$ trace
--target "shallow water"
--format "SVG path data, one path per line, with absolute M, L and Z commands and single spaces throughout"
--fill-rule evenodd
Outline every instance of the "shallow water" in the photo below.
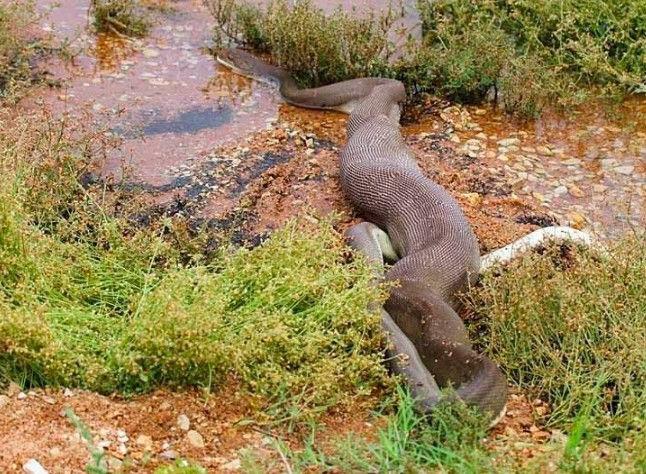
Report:
M 88 29 L 88 0 L 38 0 L 39 9 L 50 10 L 41 27 L 60 41 L 68 38 L 72 49 L 80 51 L 72 63 L 52 61 L 45 66 L 55 77 L 63 79 L 63 88 L 43 91 L 41 99 L 55 111 L 81 117 L 80 110 L 89 111 L 94 122 L 122 139 L 122 146 L 109 154 L 103 173 L 119 177 L 127 167 L 136 181 L 159 187 L 172 181 L 172 170 L 190 161 L 203 160 L 219 145 L 242 142 L 254 132 L 264 128 L 278 118 L 316 120 L 325 115 L 325 127 L 339 128 L 337 136 L 342 136 L 342 120 L 333 114 L 317 115 L 282 106 L 275 91 L 219 68 L 207 50 L 213 21 L 199 0 L 172 1 L 173 12 L 159 14 L 150 35 L 137 41 L 106 35 L 93 36 Z M 449 135 L 460 154 L 484 167 L 503 171 L 505 179 L 519 198 L 536 202 L 563 221 L 593 228 L 602 235 L 611 235 L 644 225 L 644 186 L 646 179 L 646 100 L 641 98 L 630 100 L 609 112 L 600 105 L 589 105 L 565 118 L 550 113 L 532 123 L 518 123 L 492 107 L 447 108 L 433 112 L 416 123 L 405 127 L 405 134 L 432 133 L 437 125 L 437 115 L 454 130 Z M 345 8 L 357 7 L 358 13 L 366 6 L 383 6 L 382 0 L 371 0 L 361 3 L 345 1 Z M 328 10 L 337 2 L 319 1 Z M 409 14 L 406 21 L 409 26 L 415 23 L 414 14 Z

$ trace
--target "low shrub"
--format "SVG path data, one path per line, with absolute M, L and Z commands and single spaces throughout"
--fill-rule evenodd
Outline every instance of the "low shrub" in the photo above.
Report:
M 0 0 L 0 102 L 17 99 L 21 89 L 31 82 L 31 71 L 29 62 L 34 53 L 34 43 L 28 40 L 26 33 L 27 27 L 33 22 L 34 14 L 32 2 L 24 0 L 16 2 L 4 0 Z
M 352 14 L 337 10 L 328 15 L 308 1 L 296 2 L 293 6 L 282 0 L 275 0 L 260 8 L 251 3 L 228 0 L 205 0 L 216 18 L 215 41 L 220 44 L 229 39 L 269 55 L 275 63 L 288 69 L 304 85 L 315 86 L 360 76 L 377 75 L 400 78 L 411 92 L 429 91 L 462 101 L 480 101 L 491 91 L 496 92 L 503 107 L 508 111 L 521 116 L 535 116 L 547 104 L 571 105 L 587 97 L 583 92 L 594 89 L 596 96 L 615 97 L 630 93 L 644 92 L 646 71 L 645 8 L 642 1 L 606 2 L 600 0 L 535 2 L 531 0 L 489 0 L 474 2 L 467 0 L 416 1 L 423 29 L 421 41 L 410 41 L 395 61 L 390 61 L 393 49 L 387 33 L 402 14 L 398 8 Z
M 141 37 L 146 35 L 151 25 L 151 23 L 145 8 L 138 0 L 92 0 L 91 5 L 91 13 L 93 17 L 93 25 L 98 32 L 109 32 L 127 36 L 137 37 Z
M 346 264 L 344 240 L 326 223 L 311 227 L 291 224 L 254 250 L 222 248 L 210 262 L 183 259 L 174 229 L 182 224 L 177 218 L 146 229 L 134 227 L 125 219 L 110 215 L 101 204 L 102 189 L 84 188 L 74 179 L 84 167 L 82 145 L 52 136 L 45 125 L 40 131 L 33 122 L 23 121 L 21 127 L 5 127 L 0 133 L 0 336 L 0 379 L 31 385 L 59 385 L 83 387 L 101 392 L 142 392 L 161 385 L 179 387 L 193 386 L 214 387 L 232 377 L 250 392 L 271 403 L 295 398 L 302 413 L 344 403 L 391 384 L 381 363 L 382 338 L 378 316 L 366 310 L 369 302 L 384 297 L 381 290 L 371 285 L 371 270 L 361 259 Z M 16 132 L 23 138 L 16 142 Z
M 474 288 L 469 299 L 471 308 L 483 316 L 477 326 L 477 332 L 491 354 L 515 384 L 549 401 L 552 408 L 547 420 L 550 424 L 570 428 L 578 417 L 585 416 L 586 423 L 596 436 L 609 441 L 621 440 L 627 433 L 641 429 L 646 411 L 646 357 L 643 349 L 646 343 L 646 239 L 642 236 L 632 236 L 618 243 L 605 256 L 589 251 L 577 251 L 567 262 L 567 268 L 562 268 L 561 259 L 552 252 L 525 258 L 509 266 L 504 272 L 487 274 L 481 287 Z

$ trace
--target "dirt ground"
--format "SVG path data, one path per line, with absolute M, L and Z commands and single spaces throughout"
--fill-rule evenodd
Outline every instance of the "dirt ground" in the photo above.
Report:
M 241 396 L 233 384 L 220 393 L 207 395 L 198 391 L 177 392 L 161 391 L 130 399 L 103 396 L 79 390 L 36 390 L 24 393 L 14 385 L 0 400 L 0 469 L 4 472 L 21 472 L 22 465 L 31 458 L 37 459 L 50 473 L 81 473 L 90 459 L 90 449 L 63 411 L 69 407 L 90 429 L 96 445 L 105 449 L 105 461 L 112 471 L 151 472 L 155 466 L 181 458 L 194 460 L 213 473 L 240 470 L 243 451 L 252 451 L 258 456 L 277 456 L 272 444 L 279 438 L 297 449 L 303 432 L 276 431 L 253 422 L 253 400 Z M 342 213 L 339 223 L 340 230 L 356 220 L 341 193 L 338 178 L 338 153 L 344 139 L 344 116 L 314 112 L 303 112 L 284 105 L 277 121 L 239 144 L 215 150 L 211 157 L 175 170 L 174 179 L 182 184 L 172 189 L 151 190 L 160 202 L 172 203 L 183 199 L 188 213 L 196 218 L 221 219 L 234 212 L 244 212 L 243 226 L 247 236 L 260 235 L 274 229 L 295 216 L 321 216 L 333 211 Z M 483 253 L 507 243 L 540 225 L 552 224 L 555 219 L 515 196 L 504 175 L 456 151 L 456 144 L 450 140 L 452 124 L 437 114 L 438 104 L 429 102 L 421 112 L 425 121 L 424 132 L 415 124 L 404 127 L 408 143 L 428 175 L 448 188 L 460 202 L 479 239 Z M 548 408 L 540 401 L 530 401 L 522 394 L 512 393 L 506 418 L 491 432 L 489 442 L 493 449 L 511 450 L 524 458 L 530 458 L 538 443 L 549 440 L 553 434 L 537 425 L 537 420 Z M 322 443 L 350 431 L 371 435 L 379 424 L 366 407 L 357 407 L 350 413 L 331 413 L 322 420 L 326 429 L 318 440 Z

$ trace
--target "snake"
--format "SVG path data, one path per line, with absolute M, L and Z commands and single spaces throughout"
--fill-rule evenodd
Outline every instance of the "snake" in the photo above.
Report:
M 218 52 L 216 61 L 238 74 L 276 86 L 285 102 L 298 107 L 340 111 L 348 114 L 347 139 L 340 152 L 340 179 L 342 191 L 354 210 L 364 220 L 345 231 L 349 245 L 372 262 L 377 270 L 376 279 L 392 282 L 386 302 L 380 307 L 381 323 L 388 340 L 386 359 L 394 372 L 402 376 L 418 409 L 425 413 L 432 412 L 442 400 L 458 398 L 489 416 L 493 426 L 505 413 L 508 383 L 500 368 L 488 357 L 474 350 L 463 321 L 458 313 L 460 306 L 459 294 L 476 281 L 484 261 L 487 267 L 507 261 L 520 252 L 536 246 L 548 238 L 572 238 L 587 243 L 587 236 L 569 228 L 536 231 L 522 240 L 481 259 L 476 236 L 455 198 L 443 187 L 426 176 L 402 136 L 399 122 L 406 95 L 405 85 L 400 80 L 377 77 L 356 78 L 314 88 L 300 88 L 288 70 L 270 64 L 239 48 L 228 48 Z

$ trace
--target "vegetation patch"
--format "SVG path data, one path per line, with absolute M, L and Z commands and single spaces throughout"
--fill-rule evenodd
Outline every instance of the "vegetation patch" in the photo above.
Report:
M 360 259 L 346 263 L 344 242 L 328 223 L 309 227 L 292 223 L 255 250 L 222 249 L 208 261 L 191 253 L 197 244 L 181 232 L 182 220 L 170 218 L 146 228 L 138 228 L 106 211 L 103 189 L 83 188 L 77 180 L 92 144 L 64 141 L 49 123 L 40 130 L 26 120 L 15 127 L 1 129 L 0 144 L 0 379 L 29 386 L 58 385 L 82 387 L 102 392 L 143 392 L 159 386 L 199 386 L 213 388 L 234 377 L 250 392 L 271 403 L 277 417 L 295 406 L 298 415 L 353 401 L 391 383 L 381 363 L 383 343 L 378 316 L 367 311 L 368 302 L 384 298 L 383 292 L 371 286 L 371 269 Z
M 21 1 L 17 2 L 4 0 L 0 0 L 0 102 L 15 100 L 19 96 L 19 92 L 33 80 L 30 65 L 30 61 L 34 54 L 36 44 L 28 39 L 26 32 L 27 27 L 32 24 L 34 15 L 32 3 L 27 1 Z
M 93 25 L 98 32 L 105 32 L 134 37 L 141 37 L 147 34 L 151 25 L 151 21 L 145 7 L 137 0 L 92 0 L 91 5 L 91 13 L 93 17 Z
M 643 420 L 646 413 L 646 357 L 643 349 L 646 343 L 646 239 L 642 234 L 625 238 L 604 254 L 582 250 L 569 255 L 564 263 L 563 256 L 554 249 L 542 255 L 533 255 L 515 262 L 503 271 L 486 274 L 480 286 L 471 290 L 469 304 L 479 317 L 474 324 L 474 331 L 490 354 L 501 366 L 512 382 L 549 402 L 552 408 L 545 421 L 550 425 L 566 429 L 570 434 L 568 453 L 570 457 L 587 441 L 617 444 L 629 448 L 636 460 L 639 452 L 644 452 Z
M 506 110 L 522 116 L 535 116 L 547 104 L 570 105 L 585 99 L 593 89 L 596 96 L 613 97 L 645 92 L 646 56 L 645 8 L 642 1 L 607 2 L 600 0 L 573 1 L 489 0 L 474 2 L 467 0 L 417 1 L 423 32 L 421 41 L 410 41 L 397 61 L 388 61 L 394 51 L 387 34 L 400 14 L 399 9 L 351 14 L 338 10 L 328 15 L 308 0 L 292 4 L 282 0 L 271 1 L 264 9 L 249 3 L 229 0 L 206 0 L 216 20 L 215 39 L 221 44 L 229 39 L 268 54 L 275 63 L 288 69 L 304 85 L 314 86 L 361 76 L 376 75 L 395 77 L 405 82 L 411 92 L 430 91 L 463 101 L 480 101 L 490 94 L 496 97 Z

